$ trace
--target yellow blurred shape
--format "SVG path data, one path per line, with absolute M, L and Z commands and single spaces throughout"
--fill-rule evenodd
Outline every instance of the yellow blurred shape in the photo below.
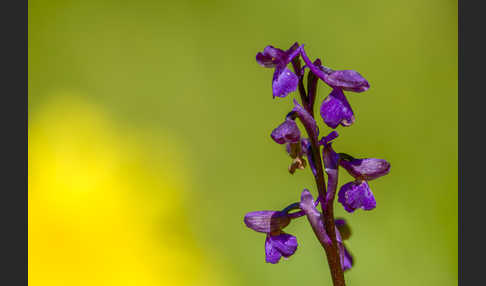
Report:
M 187 187 L 187 178 L 173 146 L 160 147 L 167 153 L 162 161 L 170 162 L 170 166 L 151 164 L 153 155 L 150 150 L 138 144 L 136 138 L 116 128 L 97 107 L 72 96 L 62 94 L 56 97 L 56 101 L 45 105 L 36 114 L 30 115 L 29 124 L 28 227 L 28 270 L 29 284 L 34 286 L 83 285 L 216 285 L 216 276 L 212 268 L 206 266 L 210 262 L 197 247 L 187 224 L 183 203 L 183 192 Z

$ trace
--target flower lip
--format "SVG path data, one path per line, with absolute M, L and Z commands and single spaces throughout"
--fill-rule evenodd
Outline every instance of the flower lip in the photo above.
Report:
M 297 89 L 298 81 L 299 80 L 297 76 L 285 66 L 281 66 L 277 65 L 275 69 L 273 77 L 272 84 L 273 97 L 286 97 L 290 93 Z
M 389 173 L 391 166 L 389 162 L 383 159 L 367 158 L 363 159 L 343 160 L 339 162 L 342 167 L 348 171 L 348 173 L 356 179 L 358 179 L 370 181 L 385 175 Z
M 360 208 L 366 210 L 373 210 L 376 206 L 376 202 L 372 192 L 368 185 L 366 181 L 360 182 L 350 182 L 342 186 L 338 194 L 338 201 L 342 204 L 346 211 L 351 213 Z
M 294 120 L 290 119 L 286 119 L 285 121 L 272 131 L 271 136 L 272 139 L 279 144 L 291 143 L 295 143 L 300 141 L 300 131 L 297 125 Z
M 275 264 L 279 262 L 282 256 L 287 258 L 294 254 L 297 249 L 298 245 L 296 237 L 286 233 L 282 232 L 276 235 L 268 234 L 267 235 L 265 243 L 265 248 L 266 262 L 270 263 Z
M 320 108 L 320 114 L 324 121 L 330 128 L 335 129 L 340 124 L 345 127 L 349 126 L 353 124 L 355 120 L 354 114 L 352 109 L 344 94 L 340 88 L 334 88 L 330 94 L 326 98 L 323 102 Z
M 255 231 L 265 233 L 269 233 L 281 230 L 289 224 L 291 220 L 287 213 L 282 212 L 278 211 L 271 211 L 266 210 L 260 211 L 250 212 L 246 214 L 244 218 L 244 222 L 247 227 Z

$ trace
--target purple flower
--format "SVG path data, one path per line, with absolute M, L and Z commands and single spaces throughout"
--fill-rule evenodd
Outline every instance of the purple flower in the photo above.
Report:
M 282 232 L 275 235 L 271 234 L 267 234 L 265 242 L 265 248 L 266 262 L 270 263 L 275 264 L 279 262 L 282 256 L 287 258 L 294 254 L 297 249 L 298 244 L 296 237 L 286 233 Z
M 266 262 L 274 264 L 279 262 L 282 256 L 287 258 L 294 254 L 298 246 L 296 237 L 293 236 L 282 231 L 282 229 L 290 223 L 291 219 L 286 212 L 274 211 L 258 211 L 254 212 L 246 213 L 244 220 L 246 226 L 258 232 L 266 233 L 265 248 Z
M 359 73 L 353 70 L 339 70 L 335 71 L 329 68 L 319 65 L 314 64 L 307 56 L 302 46 L 300 50 L 301 55 L 308 68 L 318 77 L 322 79 L 325 83 L 334 88 L 344 89 L 342 90 L 357 92 L 361 92 L 365 91 L 369 89 L 369 84 L 365 78 Z
M 301 144 L 300 131 L 297 125 L 293 119 L 289 115 L 286 120 L 276 128 L 272 131 L 271 136 L 273 140 L 279 144 L 286 144 L 286 149 L 289 154 L 293 160 L 291 164 L 288 169 L 292 175 L 297 169 L 304 169 L 306 165 L 306 161 L 303 157 L 302 145 Z
M 322 103 L 320 110 L 320 114 L 324 121 L 326 125 L 334 129 L 340 124 L 346 127 L 351 125 L 354 123 L 355 119 L 353 111 L 346 98 L 344 94 L 340 88 L 334 88 L 330 94 L 326 98 Z
M 273 76 L 272 85 L 273 97 L 285 97 L 288 93 L 296 91 L 299 79 L 294 73 L 287 68 L 287 66 L 292 60 L 294 58 L 299 55 L 300 49 L 296 43 L 286 51 L 274 47 L 270 45 L 264 48 L 263 53 L 259 52 L 256 56 L 256 61 L 261 65 L 267 68 L 275 68 Z
M 292 143 L 299 142 L 300 138 L 300 131 L 297 125 L 294 120 L 290 119 L 286 119 L 285 121 L 272 131 L 271 136 L 271 137 L 275 142 L 279 144 Z
M 338 201 L 342 204 L 346 211 L 351 213 L 360 208 L 366 210 L 373 210 L 376 206 L 376 202 L 372 192 L 368 185 L 366 181 L 354 181 L 346 184 L 342 186 L 338 194 Z
M 315 75 L 321 79 L 333 89 L 333 90 L 323 102 L 320 109 L 320 113 L 326 125 L 334 129 L 340 124 L 343 126 L 349 126 L 353 124 L 355 120 L 353 111 L 342 90 L 357 92 L 361 92 L 365 91 L 369 88 L 369 84 L 366 79 L 357 72 L 353 70 L 339 70 L 335 71 L 329 68 L 322 66 L 319 60 L 313 63 L 307 56 L 303 47 L 300 47 L 300 53 L 306 65 L 311 71 Z
M 373 180 L 389 173 L 391 165 L 386 160 L 373 158 L 357 159 L 351 158 L 353 159 L 347 160 L 341 159 L 339 162 L 340 166 L 347 170 L 349 174 L 357 180 L 353 181 L 342 186 L 338 195 L 338 200 L 348 212 L 353 212 L 356 208 L 361 208 L 365 210 L 370 210 L 376 208 L 376 202 L 372 192 L 368 185 L 367 181 Z

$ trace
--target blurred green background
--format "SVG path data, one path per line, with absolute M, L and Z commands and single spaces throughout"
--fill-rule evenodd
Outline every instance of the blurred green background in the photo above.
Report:
M 369 80 L 371 88 L 363 94 L 347 93 L 357 121 L 351 128 L 338 127 L 339 136 L 334 149 L 361 157 L 385 158 L 392 163 L 391 174 L 370 183 L 378 204 L 374 211 L 349 214 L 337 203 L 335 212 L 349 221 L 354 233 L 347 244 L 357 264 L 346 275 L 348 285 L 457 285 L 457 196 L 457 1 L 422 0 L 396 1 L 253 1 L 192 0 L 166 1 L 29 1 L 29 282 L 33 285 L 292 285 L 331 285 L 328 267 L 321 248 L 305 220 L 296 221 L 285 230 L 298 237 L 299 249 L 289 260 L 273 265 L 264 263 L 264 235 L 248 230 L 242 222 L 245 212 L 281 208 L 299 199 L 303 187 L 316 193 L 310 170 L 300 171 L 292 176 L 286 171 L 290 161 L 283 148 L 272 141 L 269 135 L 293 105 L 294 93 L 285 98 L 271 99 L 271 70 L 260 67 L 254 58 L 268 43 L 286 50 L 295 41 L 305 44 L 308 55 L 335 69 L 356 69 Z M 320 103 L 331 90 L 321 83 L 317 91 Z M 340 185 L 351 179 L 342 171 Z M 320 119 L 321 134 L 328 132 Z

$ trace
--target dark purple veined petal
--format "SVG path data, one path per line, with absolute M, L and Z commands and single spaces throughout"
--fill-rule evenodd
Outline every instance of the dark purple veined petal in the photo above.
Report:
M 340 124 L 347 127 L 353 124 L 355 120 L 354 114 L 344 94 L 341 89 L 335 88 L 326 98 L 323 102 L 320 109 L 320 114 L 324 121 L 329 127 L 334 129 Z
M 291 143 L 295 143 L 300 141 L 300 131 L 297 125 L 294 120 L 290 119 L 286 119 L 286 120 L 273 130 L 271 134 L 271 138 L 277 143 L 280 144 Z
M 298 77 L 294 73 L 284 66 L 285 67 L 280 67 L 276 66 L 272 82 L 273 97 L 286 97 L 290 93 L 296 90 L 298 85 Z
M 333 71 L 329 74 L 325 73 L 323 79 L 329 86 L 342 89 L 348 91 L 359 92 L 363 92 L 369 89 L 369 84 L 365 78 L 361 74 L 356 71 L 352 70 L 336 70 L 338 71 Z
M 290 222 L 289 216 L 285 213 L 277 211 L 268 211 L 260 211 L 250 212 L 246 214 L 244 218 L 244 222 L 248 228 L 252 229 L 258 232 L 269 233 L 275 231 L 280 230 L 287 226 Z
M 349 174 L 355 178 L 369 181 L 380 177 L 385 175 L 389 173 L 391 167 L 390 163 L 383 159 L 367 158 L 363 159 L 355 159 L 350 161 L 344 160 L 340 160 L 340 165 L 347 170 Z
M 368 185 L 366 181 L 360 182 L 351 182 L 346 184 L 342 186 L 338 194 L 338 201 L 342 204 L 346 211 L 351 213 L 360 208 L 366 210 L 373 210 L 376 206 L 376 202 L 372 192 Z

